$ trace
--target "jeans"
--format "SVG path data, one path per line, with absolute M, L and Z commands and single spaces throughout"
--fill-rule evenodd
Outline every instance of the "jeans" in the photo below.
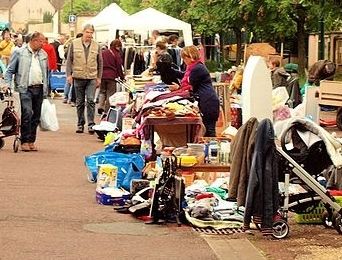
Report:
M 95 108 L 95 104 L 94 100 L 96 87 L 96 79 L 74 79 L 74 84 L 76 95 L 76 104 L 78 120 L 77 126 L 84 126 L 85 122 L 85 118 L 84 114 L 85 110 L 85 99 L 87 103 L 87 116 L 88 126 L 92 126 L 96 123 L 94 123 Z
M 29 87 L 26 93 L 20 93 L 21 113 L 21 143 L 34 143 L 36 140 L 36 134 L 38 125 L 39 125 L 41 113 L 41 109 L 43 98 L 43 86 L 39 87 Z
M 67 82 L 66 83 L 64 87 L 64 100 L 70 101 L 71 99 L 71 93 L 72 85 Z

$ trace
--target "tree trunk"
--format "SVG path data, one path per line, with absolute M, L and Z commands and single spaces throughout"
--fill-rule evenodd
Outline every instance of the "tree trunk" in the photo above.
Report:
M 240 65 L 242 57 L 242 34 L 240 28 L 234 27 L 233 30 L 236 36 L 237 48 L 236 59 L 235 64 L 236 66 Z
M 303 8 L 297 8 L 297 11 L 298 19 L 296 20 L 297 24 L 297 31 L 298 51 L 298 62 L 299 70 L 298 72 L 300 76 L 304 76 L 305 74 L 306 60 L 306 53 L 305 42 L 307 38 L 306 37 L 305 27 L 306 16 L 305 9 Z

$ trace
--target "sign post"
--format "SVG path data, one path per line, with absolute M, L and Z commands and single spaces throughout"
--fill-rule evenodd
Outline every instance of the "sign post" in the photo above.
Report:
M 76 15 L 69 15 L 68 19 L 69 23 L 69 28 L 71 36 L 72 37 L 74 37 L 76 24 L 76 19 L 77 19 Z

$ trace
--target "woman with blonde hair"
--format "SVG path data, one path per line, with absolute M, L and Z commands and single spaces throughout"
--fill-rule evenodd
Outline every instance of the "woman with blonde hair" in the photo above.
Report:
M 201 61 L 200 53 L 196 46 L 193 45 L 184 47 L 181 53 L 182 58 L 187 67 L 183 78 L 181 81 L 180 85 L 175 83 L 169 86 L 170 90 L 173 91 L 177 90 L 192 91 L 195 98 L 198 102 L 200 111 L 202 115 L 203 124 L 205 125 L 206 129 L 205 136 L 210 137 L 216 136 L 215 126 L 219 116 L 219 100 L 217 95 L 212 85 L 212 81 L 209 72 L 206 67 Z

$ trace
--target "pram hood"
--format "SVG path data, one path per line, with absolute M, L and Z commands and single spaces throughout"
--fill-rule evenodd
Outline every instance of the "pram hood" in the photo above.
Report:
M 334 166 L 339 168 L 342 167 L 342 140 L 334 137 L 327 131 L 323 128 L 312 121 L 308 119 L 304 118 L 295 117 L 290 119 L 284 127 L 280 135 L 281 140 L 285 140 L 285 144 L 291 142 L 290 137 L 288 134 L 289 130 L 294 126 L 299 124 L 309 131 L 318 136 L 324 143 L 326 147 L 327 152 Z

